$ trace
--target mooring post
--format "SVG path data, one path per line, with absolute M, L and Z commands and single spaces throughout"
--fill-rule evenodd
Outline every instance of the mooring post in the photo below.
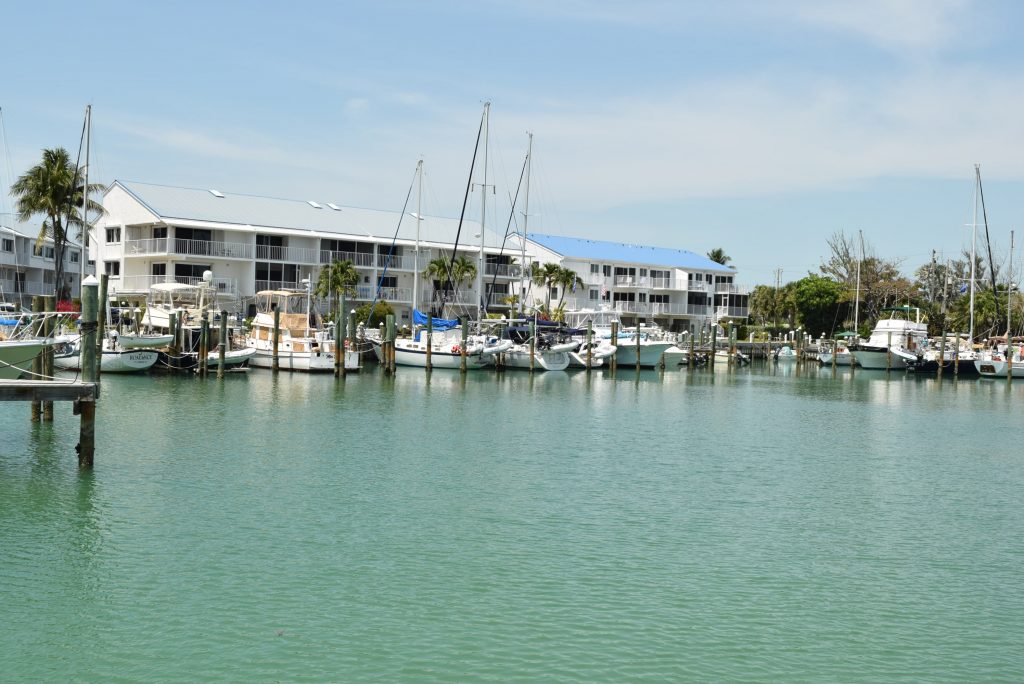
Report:
M 43 311 L 43 297 L 39 296 L 32 296 L 32 313 L 38 315 L 33 317 L 31 327 L 32 336 L 41 337 L 43 334 L 43 319 L 41 315 Z M 32 380 L 36 381 L 40 380 L 43 375 L 44 360 L 43 362 L 44 353 L 40 353 L 33 358 L 31 366 Z M 31 422 L 40 422 L 42 414 L 42 402 L 34 399 L 31 403 Z
M 689 333 L 690 348 L 688 357 L 687 362 L 688 369 L 692 369 L 694 367 L 695 359 L 695 346 L 696 342 L 692 327 L 690 328 Z
M 461 341 L 460 348 L 460 372 L 465 373 L 467 370 L 467 355 L 468 323 L 465 317 L 461 317 L 460 322 Z
M 208 360 L 210 333 L 209 332 L 209 320 L 207 311 L 203 311 L 201 318 L 200 333 L 200 342 L 198 356 L 199 365 L 198 369 L 201 377 L 206 377 L 208 374 Z
M 535 365 L 536 343 L 535 337 L 536 333 L 536 326 L 535 321 L 531 321 L 529 325 L 529 350 L 530 358 L 529 369 L 530 373 L 534 373 Z
M 717 323 L 711 325 L 711 337 L 709 361 L 710 368 L 713 368 L 715 364 L 715 356 L 717 344 Z
M 592 370 L 592 321 L 588 320 L 587 327 L 586 342 L 587 346 L 586 369 L 588 373 Z
M 340 298 L 340 303 L 337 315 L 338 322 L 337 326 L 335 348 L 336 357 L 340 358 L 340 376 L 343 377 L 346 373 L 345 360 L 347 347 L 346 343 L 347 333 L 347 317 L 346 312 L 347 304 L 345 295 L 343 293 Z
M 618 336 L 618 327 L 619 325 L 618 321 L 612 321 L 611 326 L 611 337 L 612 343 L 616 348 L 616 352 L 610 357 L 611 363 L 611 369 L 613 376 L 617 368 L 617 357 L 619 341 Z
M 273 316 L 273 331 L 272 354 L 272 371 L 276 373 L 279 371 L 279 349 L 280 327 L 280 310 L 276 303 L 272 304 Z
M 109 277 L 105 272 L 99 276 L 99 288 L 97 302 L 97 333 L 95 342 L 96 350 L 97 373 L 95 381 L 97 385 L 101 382 L 103 345 L 106 334 L 106 328 L 108 321 L 108 309 L 109 305 L 108 298 Z
M 834 374 L 837 368 L 838 346 L 838 339 L 833 337 L 832 344 L 832 361 L 831 365 Z
M 356 350 L 356 310 L 354 309 L 349 313 L 348 324 L 348 350 L 355 352 Z
M 641 368 L 641 351 L 640 328 L 639 320 L 637 317 L 635 328 L 635 351 L 636 357 L 635 368 L 638 373 Z
M 334 346 L 335 358 L 334 377 L 341 377 L 343 371 L 344 345 L 344 330 L 343 317 L 338 315 L 336 311 L 335 320 L 334 340 L 335 342 Z
M 945 358 L 946 341 L 947 331 L 943 329 L 941 341 L 940 346 L 940 350 L 939 363 L 937 371 L 937 375 L 941 377 L 943 373 L 943 369 Z
M 217 377 L 223 380 L 225 368 L 225 360 L 227 341 L 227 311 L 223 309 L 220 313 L 220 324 L 218 346 L 218 366 Z
M 432 322 L 433 316 L 431 311 L 428 311 L 427 319 L 426 338 L 426 361 L 425 369 L 428 374 L 432 369 Z
M 81 358 L 82 382 L 87 383 L 95 383 L 99 375 L 95 341 L 97 330 L 98 289 L 99 283 L 95 277 L 90 275 L 82 282 L 81 341 Z M 80 417 L 80 433 L 78 449 L 80 468 L 92 468 L 94 463 L 95 441 L 95 401 L 99 396 L 95 395 L 79 401 Z
M 178 344 L 177 340 L 178 336 L 177 321 L 177 313 L 172 311 L 168 316 L 168 331 L 172 338 L 169 348 L 172 358 L 178 354 Z
M 892 353 L 891 351 L 892 333 L 890 330 L 887 334 L 887 342 L 886 365 L 886 370 L 887 374 L 891 371 Z
M 43 336 L 48 339 L 55 334 L 55 319 L 52 314 L 56 311 L 56 297 L 47 295 L 43 300 L 43 309 L 44 313 L 43 324 Z M 52 344 L 47 344 L 44 348 L 42 355 L 42 380 L 53 380 L 54 372 L 54 352 Z M 47 422 L 53 422 L 53 402 L 44 400 L 42 406 L 42 421 Z
M 393 314 L 386 315 L 386 344 L 385 364 L 387 374 L 394 374 L 394 358 L 393 351 L 396 337 L 395 318 Z

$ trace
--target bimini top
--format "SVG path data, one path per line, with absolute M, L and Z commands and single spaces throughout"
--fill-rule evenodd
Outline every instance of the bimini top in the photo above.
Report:
M 704 256 L 689 251 L 665 248 L 533 233 L 528 233 L 526 238 L 564 257 L 590 259 L 597 261 L 612 261 L 674 267 L 692 271 L 716 272 L 731 274 L 735 273 L 735 268 L 717 263 Z

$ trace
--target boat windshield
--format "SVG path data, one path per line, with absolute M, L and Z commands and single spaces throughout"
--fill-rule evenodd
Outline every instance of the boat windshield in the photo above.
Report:
M 308 300 L 306 293 L 281 291 L 264 291 L 256 294 L 256 301 L 257 311 L 261 313 L 272 313 L 275 307 L 283 314 L 308 314 L 307 304 Z

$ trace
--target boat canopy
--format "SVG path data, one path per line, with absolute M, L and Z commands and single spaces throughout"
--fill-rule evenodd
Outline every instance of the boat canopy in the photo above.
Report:
M 459 326 L 459 321 L 455 320 L 443 319 L 434 317 L 430 319 L 432 330 L 437 331 L 449 330 Z M 413 310 L 413 321 L 414 325 L 427 326 L 428 317 L 417 309 Z

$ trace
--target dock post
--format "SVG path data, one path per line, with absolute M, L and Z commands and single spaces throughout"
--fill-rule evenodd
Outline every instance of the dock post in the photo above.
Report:
M 717 323 L 712 323 L 710 333 L 711 331 L 711 337 L 709 361 L 709 365 L 713 370 L 715 363 L 715 355 L 717 344 L 717 330 L 718 326 Z
M 462 317 L 460 321 L 461 340 L 460 351 L 460 372 L 464 374 L 467 370 L 467 344 L 468 332 L 467 321 L 465 317 Z
M 108 296 L 109 276 L 105 273 L 99 275 L 99 288 L 97 298 L 97 308 L 96 312 L 97 330 L 97 334 L 95 339 L 97 372 L 95 381 L 98 385 L 101 381 L 103 344 L 106 334 L 106 328 L 108 320 L 109 294 Z
M 54 351 L 52 345 L 48 344 L 42 354 L 42 379 L 51 380 L 54 375 Z M 44 313 L 43 324 L 43 337 L 50 338 L 55 334 L 55 318 Z M 47 422 L 53 422 L 53 402 L 44 400 L 42 406 L 42 421 Z M 43 308 L 44 312 L 51 313 L 56 311 L 56 296 L 44 296 L 43 301 Z
M 176 356 L 178 352 L 177 333 L 177 313 L 172 311 L 168 316 L 168 331 L 172 337 L 169 347 L 170 353 L 172 357 Z
M 343 317 L 335 315 L 334 345 L 335 353 L 334 378 L 341 377 L 342 373 L 344 355 L 345 351 L 344 346 L 344 330 Z
M 82 295 L 80 359 L 83 383 L 95 383 L 99 375 L 95 341 L 97 328 L 98 288 L 99 284 L 94 276 L 88 276 L 82 283 Z M 79 468 L 92 468 L 94 463 L 95 441 L 95 397 L 80 401 L 80 434 L 78 448 Z
M 535 368 L 535 364 L 536 342 L 535 338 L 536 330 L 536 325 L 534 321 L 531 321 L 529 325 L 529 333 L 530 343 L 529 348 L 530 360 L 529 369 L 532 374 Z
M 433 317 L 432 312 L 428 312 L 426 333 L 427 337 L 426 342 L 426 360 L 425 369 L 428 374 L 432 369 L 432 321 Z
M 347 336 L 347 317 L 346 312 L 347 304 L 345 295 L 341 293 L 339 308 L 337 314 L 338 321 L 337 325 L 335 346 L 336 350 L 336 356 L 340 358 L 340 376 L 344 377 L 347 373 L 345 365 L 345 356 L 347 348 L 346 342 Z
M 639 373 L 641 369 L 641 347 L 639 317 L 636 318 L 635 333 L 635 351 L 636 355 L 635 370 Z
M 393 375 L 395 371 L 394 356 L 394 349 L 396 336 L 395 319 L 393 314 L 386 315 L 386 338 L 385 369 L 387 373 Z
M 198 368 L 201 377 L 206 377 L 208 374 L 208 364 L 209 342 L 210 338 L 209 329 L 209 322 L 208 311 L 203 311 L 201 319 L 200 334 L 200 342 L 198 356 L 199 363 Z
M 947 331 L 943 329 L 941 342 L 940 345 L 940 350 L 939 363 L 937 371 L 937 375 L 941 378 L 943 371 L 944 362 L 945 358 L 946 340 Z
M 354 309 L 349 313 L 348 324 L 348 331 L 347 329 L 348 337 L 348 349 L 352 351 L 356 351 L 356 310 Z
M 891 350 L 892 333 L 890 330 L 887 334 L 887 348 L 886 369 L 887 375 L 891 370 L 892 355 Z
M 586 369 L 588 373 L 592 370 L 592 321 L 588 320 L 587 327 L 586 342 L 587 346 Z
M 728 355 L 727 363 L 730 367 L 734 365 L 734 361 L 735 349 L 733 337 L 734 329 L 732 321 L 728 323 L 727 335 Z
M 39 380 L 43 374 L 43 352 L 32 359 L 31 370 L 33 380 Z M 31 403 L 31 422 L 40 422 L 42 414 L 42 402 L 34 399 Z M 41 337 L 43 333 L 43 319 L 34 317 L 32 321 L 32 334 L 37 337 Z M 32 312 L 35 314 L 42 314 L 44 305 L 42 296 L 32 296 Z
M 220 313 L 220 323 L 218 347 L 218 366 L 217 377 L 223 380 L 225 368 L 225 360 L 227 341 L 227 311 L 223 309 Z
M 835 373 L 837 368 L 838 343 L 837 338 L 833 338 L 832 343 L 832 362 L 831 364 L 833 373 Z
M 279 348 L 280 326 L 280 310 L 276 303 L 272 305 L 273 315 L 273 321 L 274 325 L 273 330 L 272 355 L 272 371 L 276 374 L 279 370 Z
M 613 376 L 617 368 L 617 357 L 619 341 L 618 338 L 618 328 L 619 324 L 618 321 L 612 321 L 611 326 L 611 336 L 612 344 L 616 346 L 616 351 L 610 358 L 611 363 L 610 365 Z

